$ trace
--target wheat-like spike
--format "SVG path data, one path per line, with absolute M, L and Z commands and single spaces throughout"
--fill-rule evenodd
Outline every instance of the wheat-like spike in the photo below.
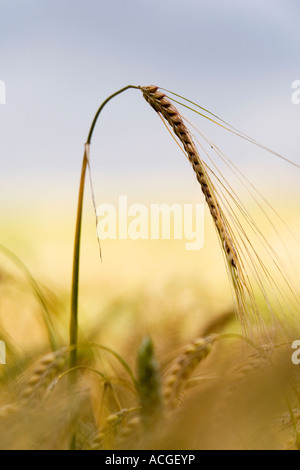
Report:
M 41 396 L 45 396 L 49 385 L 52 381 L 54 377 L 58 374 L 61 369 L 62 365 L 67 353 L 67 349 L 65 348 L 63 349 L 49 354 L 43 357 L 36 365 L 32 367 L 28 375 L 28 378 L 22 379 L 23 385 L 23 389 L 21 393 L 21 401 L 33 400 L 37 398 L 41 398 Z M 26 372 L 24 376 L 27 376 Z
M 204 195 L 223 245 L 228 262 L 233 268 L 238 269 L 239 263 L 237 252 L 235 248 L 234 243 L 228 231 L 223 212 L 219 205 L 214 191 L 212 182 L 201 159 L 197 148 L 193 140 L 190 132 L 186 126 L 179 112 L 171 103 L 164 93 L 160 92 L 156 86 L 147 86 L 141 88 L 143 95 L 146 100 L 153 108 L 157 112 L 166 120 L 173 129 L 174 133 L 182 143 L 195 173 Z
M 183 352 L 174 362 L 169 371 L 164 384 L 164 394 L 163 392 L 166 407 L 172 408 L 176 407 L 189 378 L 200 362 L 204 360 L 209 355 L 216 337 L 211 336 L 203 339 L 197 339 L 187 346 Z
M 217 230 L 228 265 L 228 267 L 233 284 L 238 306 L 238 312 L 242 325 L 246 329 L 249 318 L 250 312 L 247 306 L 247 296 L 250 296 L 250 301 L 254 302 L 251 296 L 251 288 L 248 287 L 245 279 L 243 263 L 238 255 L 238 250 L 233 238 L 230 227 L 223 211 L 219 203 L 215 188 L 208 174 L 206 167 L 199 154 L 190 132 L 186 126 L 181 115 L 165 94 L 160 91 L 157 86 L 146 86 L 141 88 L 144 97 L 154 110 L 162 116 L 172 128 L 174 133 L 178 138 L 182 144 L 195 173 L 204 195 L 214 223 Z M 257 315 L 255 311 L 252 315 Z
M 102 450 L 105 446 L 107 437 L 110 436 L 110 439 L 113 435 L 113 440 L 123 439 L 129 435 L 132 430 L 136 428 L 141 422 L 139 417 L 132 418 L 129 420 L 126 419 L 126 415 L 136 411 L 136 408 L 132 408 L 130 409 L 124 409 L 117 413 L 109 415 L 106 419 L 102 427 L 97 431 L 92 440 L 89 446 L 89 450 Z

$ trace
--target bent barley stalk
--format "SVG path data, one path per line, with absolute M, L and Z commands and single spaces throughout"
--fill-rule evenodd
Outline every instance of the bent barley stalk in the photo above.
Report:
M 81 174 L 75 235 L 71 304 L 70 337 L 70 369 L 76 369 L 77 363 L 78 321 L 79 264 L 80 260 L 80 249 L 82 217 L 86 172 L 89 167 L 89 155 L 92 138 L 98 119 L 105 105 L 113 98 L 130 89 L 140 90 L 146 100 L 151 106 L 169 125 L 181 143 L 199 182 L 221 242 L 222 248 L 225 255 L 237 302 L 237 310 L 241 323 L 245 330 L 253 318 L 261 320 L 258 312 L 251 285 L 248 280 L 242 257 L 239 253 L 238 246 L 234 236 L 232 228 L 227 219 L 218 199 L 217 192 L 207 170 L 207 166 L 201 158 L 190 132 L 185 124 L 182 116 L 166 95 L 160 91 L 157 86 L 137 86 L 129 85 L 114 93 L 103 102 L 96 114 L 91 126 L 85 148 Z M 76 372 L 75 377 L 70 374 L 70 383 L 73 384 L 76 379 Z
M 70 330 L 70 360 L 69 364 L 71 370 L 77 367 L 77 362 L 78 325 L 78 305 L 79 283 L 80 248 L 81 240 L 82 216 L 86 174 L 89 164 L 89 152 L 93 134 L 97 121 L 103 109 L 109 101 L 123 92 L 129 89 L 139 89 L 135 86 L 130 85 L 123 88 L 106 99 L 102 104 L 96 114 L 90 129 L 87 141 L 85 145 L 82 166 L 79 191 L 75 235 L 73 262 L 72 288 L 71 291 L 71 307 Z M 70 383 L 73 384 L 74 380 L 73 376 L 70 373 Z
M 154 110 L 165 119 L 181 142 L 195 173 L 204 195 L 216 228 L 220 238 L 227 262 L 237 300 L 239 314 L 241 323 L 245 326 L 249 319 L 249 315 L 246 298 L 250 291 L 245 280 L 243 272 L 243 265 L 238 255 L 238 251 L 231 234 L 231 230 L 224 213 L 219 204 L 214 186 L 209 176 L 190 133 L 179 112 L 171 103 L 164 93 L 160 92 L 157 86 L 147 86 L 143 87 L 130 85 L 116 92 L 104 101 L 97 112 L 91 126 L 85 148 L 81 174 L 78 203 L 74 250 L 71 304 L 70 337 L 70 369 L 76 368 L 77 362 L 78 318 L 79 267 L 82 217 L 86 172 L 89 167 L 89 155 L 92 138 L 98 119 L 104 107 L 110 100 L 129 89 L 137 89 L 142 91 L 144 97 Z M 70 375 L 71 383 L 75 379 Z

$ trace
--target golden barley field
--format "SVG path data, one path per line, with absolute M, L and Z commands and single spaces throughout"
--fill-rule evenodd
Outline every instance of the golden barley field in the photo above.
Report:
M 204 249 L 199 252 L 186 252 L 182 241 L 102 241 L 103 262 L 100 261 L 90 200 L 86 201 L 83 233 L 79 307 L 80 319 L 77 383 L 70 387 L 67 375 L 69 350 L 68 343 L 73 240 L 76 204 L 66 201 L 59 205 L 55 199 L 41 206 L 32 202 L 28 208 L 2 208 L 2 217 L 9 221 L 2 235 L 3 244 L 20 257 L 36 280 L 43 298 L 42 302 L 23 267 L 1 252 L 1 339 L 7 344 L 7 365 L 1 365 L 1 404 L 0 409 L 1 449 L 68 449 L 75 432 L 77 448 L 81 450 L 132 449 L 298 449 L 299 395 L 299 367 L 291 363 L 291 343 L 300 337 L 293 318 L 284 333 L 279 326 L 268 324 L 264 333 L 246 336 L 236 316 L 232 294 L 215 233 L 207 215 Z M 300 252 L 296 241 L 287 235 L 289 249 L 293 252 L 293 266 L 299 267 Z M 296 231 L 299 223 L 293 216 L 298 207 L 290 201 L 286 201 L 288 221 Z M 49 325 L 44 316 L 51 320 L 52 343 L 49 339 Z
M 300 340 L 299 317 L 299 270 L 300 266 L 298 188 L 294 173 L 288 181 L 283 171 L 274 177 L 271 158 L 268 183 L 261 178 L 268 200 L 258 191 L 253 194 L 254 187 L 246 176 L 243 180 L 248 193 L 234 188 L 217 167 L 210 166 L 207 160 L 212 154 L 231 165 L 235 176 L 240 173 L 215 144 L 200 132 L 197 138 L 176 106 L 177 100 L 153 86 L 136 87 L 164 123 L 192 167 L 189 189 L 193 202 L 201 201 L 204 206 L 204 246 L 197 251 L 185 250 L 185 240 L 100 240 L 101 256 L 98 244 L 92 200 L 96 203 L 97 178 L 93 177 L 92 197 L 83 198 L 83 187 L 90 161 L 91 138 L 99 113 L 92 125 L 84 152 L 76 226 L 77 184 L 60 187 L 55 183 L 47 200 L 39 200 L 38 194 L 1 205 L 1 219 L 7 221 L 1 234 L 0 311 L 0 339 L 6 344 L 6 364 L 1 365 L 0 413 L 1 449 L 56 450 L 202 450 L 207 449 L 260 450 L 299 450 L 300 396 L 298 367 L 292 359 L 294 342 Z M 186 204 L 179 174 L 177 185 L 163 184 L 163 201 Z M 214 116 L 220 125 L 258 147 L 262 146 Z M 101 193 L 111 189 L 108 180 Z M 153 202 L 153 196 L 144 199 L 144 204 Z M 283 157 L 269 150 L 273 158 Z M 262 172 L 257 162 L 256 174 Z M 133 200 L 142 197 L 137 191 Z

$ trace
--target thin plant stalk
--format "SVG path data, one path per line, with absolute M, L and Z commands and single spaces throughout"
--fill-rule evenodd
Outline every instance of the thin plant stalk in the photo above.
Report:
M 73 276 L 72 280 L 71 303 L 70 339 L 70 363 L 69 365 L 70 369 L 74 369 L 77 364 L 77 354 L 78 332 L 78 305 L 79 283 L 80 248 L 82 219 L 83 205 L 85 184 L 86 172 L 88 164 L 87 145 L 86 145 L 83 159 L 80 183 L 79 191 L 77 215 L 75 234 L 74 252 L 73 259 Z
M 129 89 L 139 89 L 139 87 L 129 85 L 114 93 L 103 102 L 96 114 L 90 129 L 87 141 L 85 145 L 84 156 L 82 166 L 79 191 L 77 214 L 77 219 L 75 233 L 74 253 L 73 260 L 73 273 L 71 295 L 71 308 L 70 331 L 70 361 L 69 365 L 70 369 L 76 368 L 77 364 L 78 325 L 78 308 L 79 286 L 80 249 L 83 206 L 86 175 L 86 173 L 89 163 L 89 151 L 94 130 L 97 122 L 102 110 L 109 101 L 123 92 Z

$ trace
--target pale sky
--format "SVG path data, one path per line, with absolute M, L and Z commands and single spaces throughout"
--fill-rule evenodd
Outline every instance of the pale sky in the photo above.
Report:
M 7 89 L 7 105 L 0 105 L 0 184 L 17 181 L 19 185 L 34 174 L 43 179 L 58 175 L 63 178 L 79 174 L 83 147 L 91 121 L 99 105 L 110 94 L 128 84 L 155 84 L 180 93 L 214 112 L 252 136 L 300 164 L 299 146 L 300 106 L 291 104 L 292 82 L 300 79 L 300 1 L 293 0 L 125 0 L 0 0 L 0 80 L 5 81 Z M 147 105 L 137 91 L 130 91 L 112 102 L 104 112 L 96 132 L 92 150 L 93 171 L 113 177 L 135 173 L 140 177 L 158 173 L 165 174 L 185 172 L 186 164 L 153 111 Z M 239 165 L 246 167 L 257 164 L 262 156 L 246 144 L 230 139 L 196 116 L 193 121 L 208 133 L 228 153 L 233 153 Z M 266 157 L 266 162 L 272 163 L 272 157 Z

